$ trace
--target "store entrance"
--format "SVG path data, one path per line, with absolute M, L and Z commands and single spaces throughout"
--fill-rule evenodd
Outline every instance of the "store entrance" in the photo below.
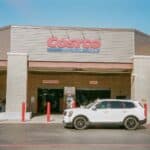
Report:
M 77 104 L 78 106 L 90 104 L 88 103 L 92 102 L 98 98 L 103 99 L 112 97 L 111 96 L 111 90 L 107 90 L 95 89 L 77 89 L 76 92 L 76 98 Z
M 45 114 L 46 112 L 46 103 L 49 102 L 51 103 L 51 112 L 54 113 L 60 113 L 61 111 L 61 104 L 63 100 L 63 89 L 45 89 L 39 88 L 38 91 L 38 113 L 41 114 Z

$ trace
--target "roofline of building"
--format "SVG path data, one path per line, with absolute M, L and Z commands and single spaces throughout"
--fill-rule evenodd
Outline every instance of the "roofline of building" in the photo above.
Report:
M 11 28 L 11 25 L 6 26 L 0 27 L 0 31 L 6 30 Z
M 9 26 L 0 27 L 0 31 L 3 30 L 10 29 L 12 27 L 21 28 L 19 27 L 24 28 L 29 28 L 38 29 L 40 28 L 45 29 L 49 29 L 64 30 L 78 30 L 85 31 L 83 30 L 98 31 L 120 31 L 133 32 L 137 32 L 146 36 L 150 37 L 150 35 L 136 29 L 132 28 L 105 28 L 89 27 L 75 27 L 71 26 L 73 27 L 63 26 L 41 26 L 25 25 L 7 25 Z

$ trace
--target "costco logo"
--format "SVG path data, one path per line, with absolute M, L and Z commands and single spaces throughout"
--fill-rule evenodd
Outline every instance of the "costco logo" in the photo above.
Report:
M 48 39 L 47 43 L 48 51 L 55 52 L 61 52 L 59 51 L 64 52 L 89 52 L 87 53 L 99 52 L 100 50 L 101 44 L 100 40 L 96 40 L 82 39 L 77 39 L 61 38 L 52 37 Z

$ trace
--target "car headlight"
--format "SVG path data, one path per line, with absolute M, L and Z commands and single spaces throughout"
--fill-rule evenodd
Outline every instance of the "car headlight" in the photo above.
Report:
M 69 117 L 71 117 L 73 113 L 73 111 L 69 111 L 68 116 Z

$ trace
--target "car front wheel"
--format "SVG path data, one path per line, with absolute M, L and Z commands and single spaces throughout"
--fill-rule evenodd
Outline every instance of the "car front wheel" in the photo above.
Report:
M 75 118 L 73 124 L 75 129 L 82 130 L 87 128 L 88 124 L 88 122 L 86 118 L 82 116 L 79 116 Z
M 134 117 L 130 116 L 132 117 L 127 117 L 124 122 L 124 125 L 126 129 L 130 130 L 134 130 L 138 128 L 139 124 L 138 120 Z

